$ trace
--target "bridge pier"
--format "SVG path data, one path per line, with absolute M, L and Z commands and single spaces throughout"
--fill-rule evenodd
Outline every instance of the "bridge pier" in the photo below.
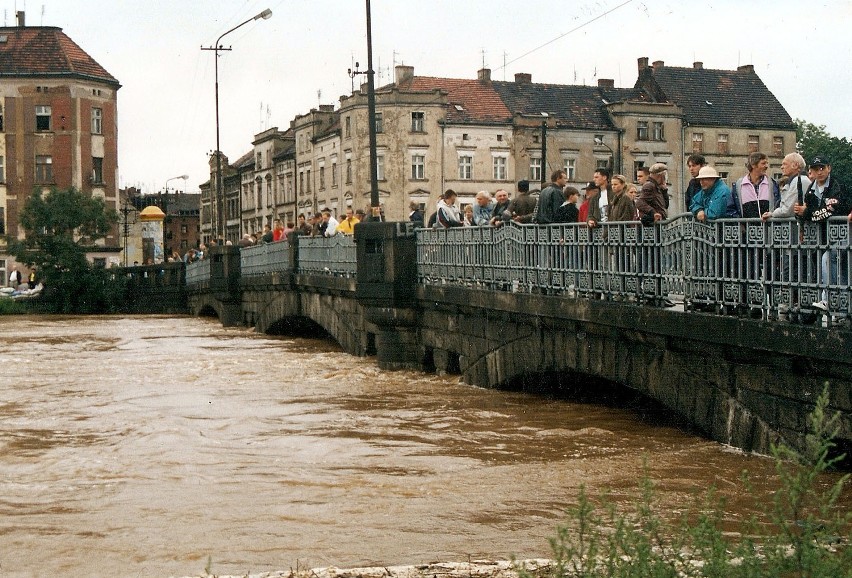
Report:
M 366 320 L 376 327 L 375 342 L 378 367 L 388 370 L 409 369 L 423 369 L 419 332 L 419 314 L 416 308 L 416 285 L 417 281 L 415 236 L 411 223 L 381 223 L 367 222 L 356 225 L 355 238 L 357 249 L 357 277 L 356 298 L 364 308 Z

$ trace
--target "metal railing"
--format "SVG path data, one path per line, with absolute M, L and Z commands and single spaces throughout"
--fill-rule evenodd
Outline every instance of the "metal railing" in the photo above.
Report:
M 357 252 L 354 237 L 350 235 L 337 234 L 331 237 L 300 237 L 298 249 L 299 273 L 315 273 L 346 277 L 355 277 L 357 269 L 357 262 L 356 258 Z
M 188 286 L 210 281 L 211 275 L 211 263 L 210 259 L 203 259 L 186 265 L 186 283 Z
M 799 223 L 794 220 L 725 219 L 706 223 L 695 221 L 691 215 L 682 215 L 649 228 L 634 222 L 605 223 L 591 230 L 584 223 L 545 226 L 512 224 L 498 228 L 484 227 L 417 230 L 417 261 L 419 282 L 426 284 L 452 284 L 492 289 L 658 302 L 673 296 L 682 297 L 686 308 L 707 307 L 722 311 L 742 309 L 760 310 L 765 317 L 787 308 L 808 307 L 825 296 L 832 314 L 851 314 L 849 282 L 851 265 L 850 224 L 845 218 L 835 218 L 826 223 Z M 830 277 L 819 272 L 832 270 Z
M 291 247 L 289 241 L 278 241 L 280 242 L 269 243 L 241 248 L 240 252 L 241 270 L 241 276 L 246 277 L 275 273 L 286 273 L 291 271 L 290 251 Z

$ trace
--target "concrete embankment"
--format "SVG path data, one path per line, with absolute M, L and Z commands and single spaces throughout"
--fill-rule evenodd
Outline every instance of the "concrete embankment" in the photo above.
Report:
M 517 567 L 522 567 L 535 575 L 541 576 L 551 569 L 553 561 L 544 559 L 532 559 L 516 561 L 494 561 L 476 560 L 468 562 L 448 562 L 403 566 L 382 566 L 342 569 L 334 567 L 318 568 L 307 570 L 297 569 L 236 576 L 226 576 L 215 574 L 216 578 L 518 578 Z M 207 575 L 202 578 L 213 578 L 214 575 Z

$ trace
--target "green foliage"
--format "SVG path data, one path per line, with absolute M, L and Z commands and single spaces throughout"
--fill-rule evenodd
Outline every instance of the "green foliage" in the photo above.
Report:
M 840 138 L 832 136 L 827 132 L 824 125 L 819 126 L 796 119 L 797 149 L 805 159 L 806 163 L 810 162 L 813 156 L 820 155 L 828 156 L 832 166 L 832 175 L 848 187 L 852 187 L 852 143 L 846 137 Z
M 26 303 L 21 301 L 8 298 L 0 298 L 0 315 L 17 315 L 29 313 Z
M 39 305 L 42 310 L 61 313 L 92 313 L 109 311 L 117 297 L 117 290 L 106 284 L 107 272 L 93 268 L 86 258 L 87 248 L 91 248 L 97 240 L 103 238 L 117 219 L 117 213 L 108 210 L 101 199 L 89 197 L 75 188 L 64 190 L 54 189 L 45 195 L 39 189 L 32 193 L 20 214 L 20 221 L 26 233 L 25 240 L 9 239 L 9 250 L 18 260 L 36 269 L 38 279 L 46 285 Z
M 672 524 L 658 514 L 654 486 L 646 471 L 639 495 L 627 514 L 619 513 L 612 501 L 604 497 L 598 507 L 588 497 L 585 488 L 581 487 L 577 505 L 568 510 L 568 524 L 558 526 L 556 536 L 550 540 L 555 562 L 548 578 L 774 578 L 778 577 L 817 578 L 852 577 L 852 546 L 849 541 L 852 524 L 852 513 L 836 508 L 842 489 L 849 479 L 847 474 L 825 490 L 822 475 L 844 457 L 829 458 L 839 429 L 839 416 L 828 413 L 828 391 L 826 387 L 809 419 L 808 451 L 801 455 L 782 445 L 772 451 L 781 486 L 765 513 L 767 522 L 746 521 L 737 533 L 723 532 L 724 505 L 712 488 L 694 510 Z M 520 578 L 534 578 L 526 569 L 517 568 Z

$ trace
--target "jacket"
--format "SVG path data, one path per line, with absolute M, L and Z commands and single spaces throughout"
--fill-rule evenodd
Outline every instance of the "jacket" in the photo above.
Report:
M 539 224 L 549 224 L 553 222 L 556 211 L 564 201 L 562 189 L 557 185 L 552 183 L 542 190 L 539 197 L 534 221 Z
M 649 178 L 643 185 L 642 189 L 639 195 L 636 199 L 636 206 L 643 223 L 653 224 L 655 214 L 660 214 L 663 221 L 667 218 L 668 195 L 668 189 L 658 184 L 653 178 Z
M 852 212 L 852 194 L 837 180 L 829 176 L 827 185 L 823 192 L 822 199 L 818 198 L 815 192 L 816 182 L 811 183 L 804 197 L 805 210 L 801 218 L 806 221 L 823 221 L 833 216 L 844 216 Z
M 631 221 L 635 220 L 636 207 L 633 201 L 627 194 L 623 193 L 610 196 L 609 215 L 608 221 L 615 222 Z
M 444 199 L 440 199 L 437 204 L 436 219 L 436 226 L 440 228 L 461 227 L 463 224 L 459 211 L 455 206 L 447 204 Z
M 698 212 L 704 210 L 706 220 L 711 220 L 721 218 L 725 216 L 729 199 L 731 195 L 731 191 L 721 178 L 718 178 L 710 189 L 706 190 L 700 189 L 693 197 L 689 209 L 692 214 L 697 216 Z
M 780 204 L 781 198 L 778 182 L 764 175 L 756 190 L 748 175 L 746 175 L 735 182 L 731 188 L 731 192 L 726 211 L 726 216 L 734 218 L 759 218 L 764 211 L 760 204 L 762 202 L 767 204 L 766 211 L 772 211 Z M 744 202 L 747 194 L 750 200 Z

